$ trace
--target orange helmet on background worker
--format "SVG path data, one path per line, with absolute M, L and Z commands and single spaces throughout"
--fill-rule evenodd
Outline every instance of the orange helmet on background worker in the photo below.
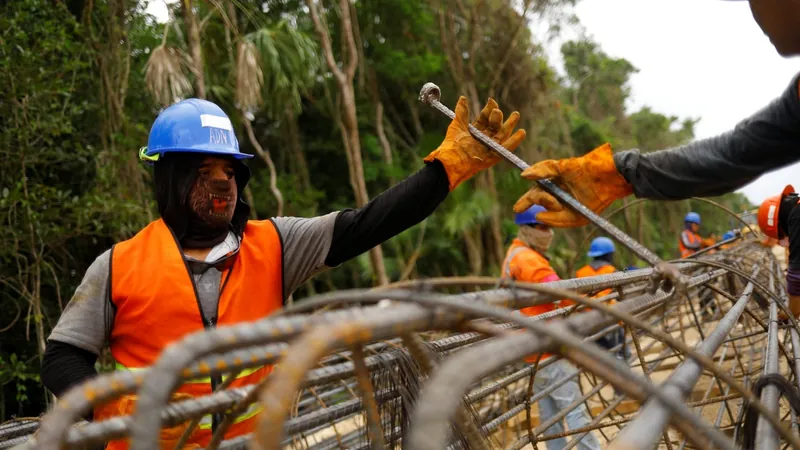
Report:
M 763 201 L 758 210 L 757 219 L 760 230 L 768 237 L 779 241 L 784 246 L 788 246 L 788 242 L 786 242 L 786 231 L 781 228 L 780 219 L 781 205 L 786 197 L 796 193 L 792 185 L 787 185 L 780 194 L 769 197 Z

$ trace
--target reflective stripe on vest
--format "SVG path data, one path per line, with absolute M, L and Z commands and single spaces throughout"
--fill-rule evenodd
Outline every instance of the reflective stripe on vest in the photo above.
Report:
M 511 263 L 516 256 L 526 250 L 530 250 L 527 248 L 522 246 L 518 246 L 510 250 L 504 262 L 503 272 L 503 276 L 507 278 L 513 278 L 511 275 Z
M 684 244 L 684 236 L 686 236 L 688 242 L 692 245 L 699 244 L 703 241 L 698 235 L 690 230 L 683 230 L 679 238 L 679 247 L 681 255 L 681 258 L 686 258 L 694 253 L 699 249 L 691 248 L 687 248 Z
M 118 244 L 112 250 L 110 298 L 117 310 L 109 341 L 111 352 L 119 367 L 129 370 L 137 370 L 154 364 L 166 346 L 193 333 L 203 331 L 207 325 L 196 296 L 193 279 L 173 234 L 162 220 L 157 220 L 146 227 L 131 239 Z M 216 324 L 222 326 L 261 320 L 283 306 L 282 246 L 277 230 L 271 221 L 249 221 L 245 226 L 238 255 L 230 268 L 223 269 Z M 231 389 L 259 383 L 272 371 L 272 365 L 242 370 L 230 384 Z M 239 416 L 225 435 L 226 439 L 252 432 L 258 410 L 249 409 Z M 197 397 L 211 394 L 211 377 L 200 377 L 189 380 L 178 388 L 177 392 Z M 208 428 L 201 426 L 190 436 L 189 443 L 205 447 L 211 439 L 210 422 Z
M 261 412 L 263 408 L 260 404 L 256 402 L 249 405 L 246 410 L 239 415 L 232 423 L 240 423 L 252 418 Z M 198 424 L 198 428 L 202 430 L 211 430 L 213 421 L 211 413 L 203 416 L 201 420 Z
M 244 369 L 235 375 L 236 380 L 249 376 L 258 371 L 269 366 L 259 366 L 254 368 Z M 200 378 L 193 378 L 185 380 L 183 384 L 211 384 L 211 377 L 202 377 Z M 124 370 L 136 372 L 146 370 L 146 368 L 129 368 L 117 362 L 114 369 L 121 371 Z M 232 374 L 227 374 L 222 376 L 222 382 L 226 381 Z

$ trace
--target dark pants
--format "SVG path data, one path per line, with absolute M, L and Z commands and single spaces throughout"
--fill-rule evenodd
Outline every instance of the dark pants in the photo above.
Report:
M 704 320 L 709 320 L 717 311 L 717 306 L 715 302 L 714 293 L 711 289 L 704 287 L 700 289 L 698 297 L 699 297 L 700 314 Z
M 620 328 L 610 332 L 600 338 L 596 341 L 599 346 L 607 350 L 611 350 L 621 344 L 622 345 L 613 351 L 613 355 L 620 360 L 626 361 L 630 357 L 630 353 L 625 342 L 625 336 L 624 329 Z

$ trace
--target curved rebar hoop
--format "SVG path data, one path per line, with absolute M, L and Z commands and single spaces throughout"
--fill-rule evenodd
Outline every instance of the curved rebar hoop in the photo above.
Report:
M 340 291 L 313 297 L 262 321 L 187 336 L 164 352 L 155 366 L 139 371 L 100 376 L 66 394 L 44 420 L 33 448 L 76 448 L 131 436 L 132 449 L 157 447 L 158 428 L 190 422 L 199 426 L 205 415 L 224 413 L 223 425 L 216 430 L 211 448 L 245 448 L 257 440 L 267 448 L 289 446 L 314 449 L 355 448 L 368 450 L 383 443 L 412 448 L 412 434 L 425 425 L 417 417 L 433 404 L 450 412 L 426 422 L 443 430 L 444 447 L 481 447 L 488 438 L 495 449 L 502 441 L 507 448 L 523 448 L 528 442 L 573 437 L 566 447 L 573 448 L 590 433 L 598 432 L 608 443 L 619 429 L 616 446 L 643 420 L 635 418 L 630 404 L 659 405 L 659 419 L 650 425 L 647 436 L 637 436 L 644 443 L 663 437 L 663 445 L 678 450 L 686 443 L 705 448 L 730 448 L 731 442 L 718 430 L 735 426 L 743 419 L 739 402 L 745 400 L 761 415 L 760 439 L 778 439 L 791 446 L 799 444 L 788 430 L 774 426 L 779 423 L 777 400 L 767 389 L 759 401 L 746 388 L 758 374 L 759 361 L 769 361 L 769 373 L 782 372 L 781 351 L 800 374 L 800 336 L 794 322 L 790 326 L 775 321 L 777 311 L 787 306 L 777 261 L 767 249 L 750 241 L 735 241 L 726 249 L 673 263 L 684 279 L 687 296 L 650 290 L 656 268 L 543 284 L 516 283 L 484 276 L 411 281 L 371 290 Z M 229 375 L 278 362 L 278 369 L 260 384 L 227 390 L 190 400 L 168 404 L 172 391 L 187 380 L 217 375 Z M 532 367 L 523 365 L 523 357 L 554 345 L 550 351 L 577 364 L 580 369 L 542 389 L 529 390 Z M 69 427 L 91 408 L 126 393 L 140 397 L 135 416 Z M 582 388 L 568 407 L 537 424 L 533 416 L 537 402 L 571 378 Z M 241 413 L 272 404 L 261 414 L 252 441 L 250 436 L 224 440 L 225 428 Z M 636 349 L 625 364 L 611 355 L 620 345 L 601 350 L 592 342 L 621 327 L 628 329 L 626 345 Z M 555 434 L 546 429 L 580 405 L 591 414 L 585 426 Z M 511 311 L 568 298 L 576 304 L 528 318 Z M 656 372 L 702 373 L 696 383 L 693 375 L 679 385 L 668 382 L 655 386 L 649 377 Z M 696 415 L 718 404 L 717 420 L 703 421 Z M 490 289 L 454 295 L 435 292 L 456 289 Z M 584 298 L 608 288 L 613 293 L 599 298 Z M 620 393 L 608 401 L 605 395 L 614 385 Z M 643 406 L 641 412 L 649 417 L 654 406 Z M 679 446 L 673 431 L 681 433 L 685 441 Z M 386 298 L 391 306 L 371 306 Z M 557 359 L 542 360 L 539 370 Z M 674 416 L 663 423 L 663 411 Z

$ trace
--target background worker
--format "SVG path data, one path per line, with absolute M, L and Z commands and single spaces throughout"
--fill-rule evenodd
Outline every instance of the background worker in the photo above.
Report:
M 791 82 L 781 96 L 750 117 L 742 121 L 732 130 L 717 136 L 667 150 L 642 154 L 637 149 L 612 154 L 611 148 L 607 143 L 582 157 L 538 162 L 521 175 L 530 180 L 550 178 L 579 201 L 598 214 L 615 201 L 633 193 L 640 198 L 675 200 L 698 196 L 716 196 L 735 191 L 763 174 L 800 160 L 800 96 L 798 92 L 799 73 Z M 754 18 L 779 53 L 784 56 L 800 55 L 800 2 L 751 0 L 749 4 Z M 522 212 L 534 204 L 545 206 L 549 211 L 540 216 L 539 221 L 554 227 L 573 227 L 587 224 L 585 219 L 536 186 L 535 186 L 514 205 L 515 212 Z
M 789 309 L 796 318 L 800 316 L 800 210 L 797 206 L 800 198 L 791 185 L 787 185 L 781 193 L 770 197 L 763 201 L 759 208 L 757 219 L 759 227 L 766 236 L 777 241 L 784 247 L 788 248 L 788 264 L 786 276 L 787 291 L 789 298 Z M 781 318 L 786 319 L 785 313 L 780 309 Z
M 587 256 L 592 259 L 588 264 L 580 268 L 576 272 L 576 277 L 581 278 L 614 273 L 617 271 L 614 265 L 615 246 L 612 240 L 606 237 L 597 237 L 591 243 Z M 625 344 L 625 329 L 620 327 L 608 333 L 600 338 L 596 341 L 598 345 L 610 351 L 616 347 L 613 353 L 619 360 L 626 361 L 628 357 L 628 350 Z M 613 293 L 612 289 L 606 289 L 597 293 L 592 297 L 599 298 Z M 611 305 L 616 303 L 613 299 L 607 303 Z
M 713 237 L 703 239 L 699 234 L 701 226 L 701 218 L 699 214 L 695 212 L 689 212 L 684 219 L 684 228 L 680 234 L 679 243 L 680 254 L 681 258 L 686 258 L 704 248 L 714 245 L 715 241 Z
M 733 239 L 736 235 L 736 234 L 735 230 L 729 230 L 722 235 L 721 241 L 726 241 L 730 239 Z M 724 244 L 719 247 L 723 250 L 729 248 L 731 244 Z
M 684 228 L 681 233 L 679 239 L 680 258 L 687 258 L 704 248 L 714 245 L 715 241 L 712 237 L 704 239 L 699 234 L 701 223 L 701 218 L 699 214 L 695 212 L 690 212 L 685 216 L 684 223 Z M 708 288 L 704 286 L 699 289 L 698 295 L 699 297 L 699 304 L 703 320 L 710 320 L 716 311 L 716 306 L 714 303 L 714 293 Z
M 47 341 L 41 376 L 44 385 L 58 397 L 73 386 L 96 374 L 94 365 L 103 348 L 109 348 L 118 368 L 134 370 L 153 365 L 166 345 L 204 329 L 258 320 L 281 308 L 293 291 L 313 275 L 349 260 L 423 220 L 462 182 L 500 160 L 468 133 L 469 112 L 466 99 L 461 97 L 443 143 L 424 160 L 427 166 L 358 209 L 349 209 L 310 219 L 283 217 L 260 221 L 248 220 L 250 209 L 241 196 L 251 174 L 243 160 L 252 156 L 241 153 L 229 118 L 216 104 L 193 98 L 168 107 L 156 118 L 141 157 L 154 164 L 154 185 L 160 217 L 131 238 L 99 256 L 88 270 Z M 506 122 L 496 103 L 491 98 L 473 125 L 514 150 L 526 136 L 524 130 L 514 131 L 520 115 L 512 113 Z M 236 418 L 225 439 L 252 432 L 258 405 Z M 191 396 L 207 395 L 222 379 L 217 377 L 184 384 L 177 392 Z M 206 447 L 218 417 L 205 417 L 188 443 Z M 271 372 L 271 365 L 240 373 L 230 387 L 258 383 Z M 132 412 L 133 399 L 129 396 L 98 409 L 100 418 Z M 126 443 L 115 441 L 108 448 L 126 448 Z
M 503 266 L 503 277 L 525 282 L 542 283 L 556 281 L 560 279 L 550 264 L 546 254 L 552 242 L 554 234 L 552 229 L 537 220 L 537 215 L 547 210 L 543 207 L 536 204 L 524 211 L 515 215 L 515 223 L 519 227 L 517 236 L 513 241 L 507 252 Z M 540 423 L 547 421 L 582 396 L 576 376 L 538 401 Z M 578 369 L 567 360 L 561 359 L 537 370 L 534 382 L 534 388 L 540 391 L 555 383 L 565 379 Z M 570 430 L 587 426 L 592 422 L 584 403 L 567 413 L 565 418 L 567 426 Z M 520 309 L 521 313 L 526 316 L 534 316 L 555 310 L 554 302 Z M 590 432 L 579 443 L 577 447 L 584 450 L 600 450 L 600 445 L 596 437 Z M 547 450 L 560 450 L 566 447 L 567 441 L 564 437 L 546 441 Z M 558 421 L 545 431 L 545 435 L 559 434 L 564 432 L 562 421 Z M 553 356 L 545 353 L 540 355 L 530 355 L 524 360 L 530 364 L 535 364 Z

